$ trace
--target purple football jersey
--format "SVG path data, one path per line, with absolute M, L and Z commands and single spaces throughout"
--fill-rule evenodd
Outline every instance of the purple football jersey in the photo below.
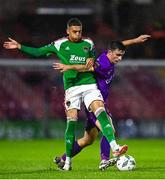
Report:
M 97 59 L 95 63 L 94 70 L 95 68 L 95 79 L 96 77 L 98 87 L 101 92 L 102 95 L 104 99 L 104 101 L 106 101 L 109 93 L 109 88 L 111 83 L 114 76 L 114 72 L 115 68 L 114 64 L 112 64 L 109 60 L 107 56 L 107 52 L 105 52 L 101 54 Z
M 107 56 L 107 52 L 104 52 L 98 57 L 95 63 L 94 67 L 95 79 L 96 77 L 98 87 L 101 92 L 102 95 L 104 99 L 104 102 L 106 102 L 107 99 L 109 94 L 109 88 L 114 76 L 114 72 L 115 68 L 114 64 L 112 64 L 109 60 Z M 94 127 L 95 127 L 96 118 L 94 114 L 86 109 L 87 120 L 86 125 L 86 130 L 88 130 Z M 106 103 L 105 103 L 105 107 L 107 112 L 110 117 L 111 115 L 106 107 Z

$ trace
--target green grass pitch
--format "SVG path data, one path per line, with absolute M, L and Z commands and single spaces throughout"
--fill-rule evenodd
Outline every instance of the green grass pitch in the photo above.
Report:
M 118 141 L 121 143 L 127 143 L 129 147 L 128 153 L 127 154 L 131 155 L 136 159 L 137 167 L 134 171 L 121 172 L 116 169 L 116 167 L 109 167 L 106 171 L 102 172 L 98 169 L 98 165 L 100 161 L 99 154 L 99 141 L 97 141 L 92 145 L 83 150 L 80 154 L 73 159 L 73 170 L 68 172 L 58 170 L 52 161 L 53 157 L 61 154 L 64 150 L 64 140 L 38 140 L 16 141 L 8 141 L 0 140 L 0 179 L 61 179 L 160 179 L 165 179 L 165 140 L 150 140 L 152 139 L 144 140 L 128 140 Z

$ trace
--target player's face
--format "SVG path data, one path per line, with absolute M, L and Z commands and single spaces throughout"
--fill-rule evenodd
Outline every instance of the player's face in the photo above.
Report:
M 70 26 L 67 30 L 67 34 L 69 35 L 69 39 L 74 42 L 77 42 L 81 39 L 82 35 L 82 26 Z
M 123 56 L 125 53 L 126 52 L 118 49 L 116 49 L 112 51 L 110 50 L 108 51 L 107 56 L 109 59 L 111 63 L 116 64 L 120 61 L 122 60 Z

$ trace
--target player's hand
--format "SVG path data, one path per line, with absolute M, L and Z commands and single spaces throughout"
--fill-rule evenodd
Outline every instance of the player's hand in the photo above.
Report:
M 87 69 L 91 69 L 89 68 L 93 67 L 94 63 L 94 59 L 92 58 L 88 58 L 86 62 L 85 68 Z
M 53 63 L 53 69 L 58 70 L 60 70 L 60 72 L 64 72 L 68 70 L 69 70 L 69 66 L 66 65 L 61 63 Z
M 9 38 L 8 37 L 9 41 L 4 42 L 3 47 L 7 49 L 20 49 L 21 47 L 21 45 L 16 41 L 13 39 Z
M 152 35 L 140 35 L 139 37 L 135 38 L 136 43 L 142 43 L 148 40 L 151 36 Z

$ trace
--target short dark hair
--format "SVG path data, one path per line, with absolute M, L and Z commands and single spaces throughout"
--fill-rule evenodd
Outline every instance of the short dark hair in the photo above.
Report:
M 77 18 L 72 18 L 68 20 L 67 24 L 67 28 L 71 26 L 82 26 L 82 25 L 81 21 Z
M 111 41 L 108 45 L 107 49 L 109 50 L 113 50 L 111 51 L 118 49 L 124 51 L 126 50 L 126 46 L 124 46 L 124 44 L 120 41 Z

